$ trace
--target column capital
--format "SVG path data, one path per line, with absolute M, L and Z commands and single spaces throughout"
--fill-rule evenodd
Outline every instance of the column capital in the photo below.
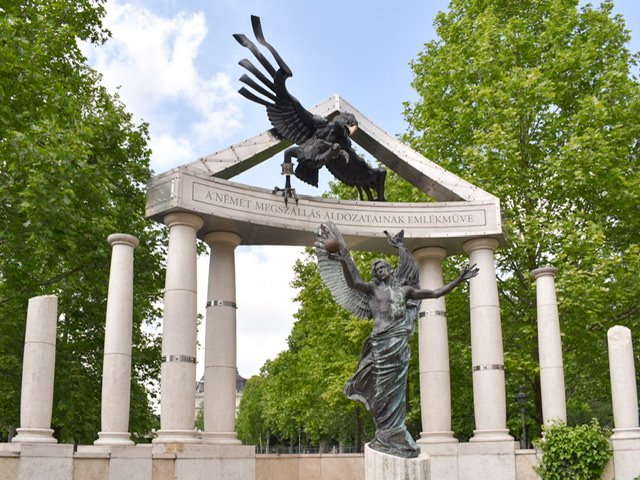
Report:
M 135 248 L 139 245 L 139 239 L 131 235 L 122 233 L 115 233 L 108 236 L 107 239 L 108 243 L 112 246 L 119 244 L 126 245 Z
M 412 253 L 416 259 L 419 261 L 427 259 L 431 259 L 442 260 L 447 257 L 448 252 L 445 248 L 433 246 L 431 247 L 424 247 L 416 249 Z
M 616 325 L 608 329 L 607 333 L 607 337 L 613 340 L 619 340 L 624 339 L 625 342 L 630 341 L 631 337 L 631 331 L 628 327 L 620 325 Z
M 530 272 L 530 275 L 535 279 L 536 279 L 543 276 L 555 276 L 558 270 L 556 267 L 550 266 L 543 266 L 545 267 L 540 267 L 535 269 Z
M 210 247 L 216 244 L 228 244 L 234 247 L 238 246 L 241 242 L 241 237 L 235 233 L 231 232 L 223 231 L 213 231 L 205 234 L 204 240 Z
M 202 218 L 195 214 L 184 212 L 173 212 L 175 213 L 170 213 L 163 218 L 163 222 L 169 227 L 177 225 L 186 225 L 198 230 L 201 228 L 204 222 Z
M 478 250 L 483 249 L 487 249 L 492 251 L 496 250 L 499 244 L 499 240 L 489 237 L 484 237 L 480 238 L 477 238 L 466 241 L 463 245 L 463 249 L 468 253 Z

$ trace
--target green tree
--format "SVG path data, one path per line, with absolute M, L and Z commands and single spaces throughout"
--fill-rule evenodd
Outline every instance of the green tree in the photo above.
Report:
M 528 274 L 532 269 L 551 263 L 558 267 L 557 284 L 564 352 L 569 421 L 585 421 L 595 415 L 606 424 L 610 421 L 606 330 L 617 323 L 637 330 L 640 325 L 638 268 L 640 261 L 637 233 L 640 227 L 637 206 L 640 199 L 639 151 L 640 121 L 636 113 L 640 105 L 640 87 L 632 72 L 637 60 L 625 46 L 629 39 L 622 17 L 612 14 L 613 2 L 605 1 L 600 7 L 578 6 L 578 0 L 452 0 L 448 11 L 439 13 L 435 21 L 438 39 L 427 43 L 412 65 L 419 101 L 405 104 L 405 116 L 410 125 L 404 140 L 435 162 L 501 198 L 507 243 L 497 253 L 511 424 L 516 426 L 517 405 L 513 398 L 520 383 L 534 392 L 536 424 L 541 421 L 534 285 Z M 453 348 L 452 364 L 457 362 L 457 348 Z
M 100 400 L 105 311 L 111 249 L 105 238 L 113 232 L 127 232 L 141 239 L 135 257 L 134 341 L 131 418 L 131 430 L 142 435 L 153 427 L 155 420 L 150 408 L 149 384 L 159 374 L 159 340 L 142 327 L 157 318 L 156 304 L 162 288 L 162 234 L 144 219 L 144 185 L 150 177 L 147 125 L 135 125 L 120 101 L 101 86 L 99 75 L 89 67 L 79 47 L 79 41 L 101 44 L 109 37 L 102 25 L 105 1 L 97 0 L 0 1 L 0 230 L 0 430 L 17 426 L 27 299 L 40 294 L 56 294 L 59 298 L 59 318 L 53 422 L 59 440 L 91 443 L 100 427 Z

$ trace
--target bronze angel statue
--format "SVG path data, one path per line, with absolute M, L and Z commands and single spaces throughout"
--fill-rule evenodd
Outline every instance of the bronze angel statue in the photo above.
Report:
M 344 392 L 349 398 L 362 402 L 372 415 L 376 428 L 375 438 L 368 444 L 370 448 L 386 453 L 406 458 L 417 457 L 420 450 L 405 426 L 406 404 L 406 387 L 410 352 L 409 341 L 413 332 L 422 299 L 437 298 L 447 294 L 463 282 L 477 275 L 478 269 L 474 266 L 464 268 L 455 280 L 435 290 L 421 289 L 418 283 L 419 276 L 417 262 L 404 246 L 404 230 L 392 237 L 385 231 L 389 243 L 398 249 L 399 265 L 394 271 L 386 260 L 375 260 L 372 265 L 372 280 L 368 282 L 362 280 L 341 234 L 333 223 L 320 224 L 316 236 L 315 249 L 321 277 L 330 290 L 336 302 L 357 317 L 373 319 L 373 330 L 364 345 L 356 372 L 345 384 Z
M 277 69 L 261 52 L 257 46 L 243 34 L 234 34 L 234 38 L 251 52 L 266 72 L 262 71 L 246 58 L 238 63 L 254 76 L 243 74 L 240 80 L 252 90 L 243 87 L 238 91 L 246 98 L 266 107 L 268 117 L 278 138 L 287 139 L 296 145 L 285 150 L 282 170 L 286 177 L 285 189 L 276 188 L 274 192 L 283 191 L 286 203 L 287 198 L 297 198 L 291 186 L 290 175 L 293 174 L 302 181 L 317 187 L 319 170 L 324 166 L 339 180 L 349 186 L 357 187 L 360 199 L 384 201 L 384 184 L 387 171 L 383 168 L 373 168 L 353 150 L 349 137 L 357 130 L 357 120 L 353 114 L 343 112 L 330 119 L 326 119 L 310 112 L 287 90 L 286 81 L 293 73 L 274 48 L 265 40 L 259 17 L 251 16 L 253 31 L 257 41 L 271 53 L 277 65 Z M 292 158 L 297 158 L 297 166 L 293 169 Z

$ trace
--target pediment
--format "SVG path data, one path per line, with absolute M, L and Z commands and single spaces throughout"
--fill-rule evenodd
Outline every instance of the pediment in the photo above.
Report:
M 314 196 L 299 195 L 299 202 L 286 205 L 281 195 L 274 195 L 271 190 L 238 183 L 230 179 L 267 160 L 292 144 L 277 138 L 271 130 L 154 177 L 148 184 L 146 212 L 148 218 L 161 222 L 168 213 L 179 211 L 191 212 L 202 216 L 204 224 L 197 234 L 201 239 L 210 231 L 229 231 L 240 235 L 243 245 L 313 245 L 318 224 L 332 220 L 340 229 L 350 248 L 382 252 L 391 250 L 383 232 L 404 230 L 406 246 L 412 250 L 428 246 L 444 247 L 451 255 L 462 252 L 464 242 L 472 238 L 489 237 L 503 241 L 499 199 L 430 161 L 377 126 L 341 97 L 333 96 L 310 109 L 315 114 L 328 118 L 340 112 L 352 113 L 358 120 L 359 128 L 351 139 L 383 164 L 435 200 L 421 203 L 335 200 Z

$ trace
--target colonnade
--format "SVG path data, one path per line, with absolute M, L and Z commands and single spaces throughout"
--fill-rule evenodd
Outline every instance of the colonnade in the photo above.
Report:
M 169 229 L 169 240 L 165 292 L 165 314 L 163 326 L 161 385 L 161 427 L 153 443 L 239 443 L 235 431 L 236 327 L 235 250 L 242 238 L 231 232 L 208 232 L 203 239 L 211 247 L 206 312 L 204 420 L 205 431 L 200 434 L 194 431 L 196 366 L 196 319 L 197 315 L 196 234 L 203 224 L 202 218 L 192 213 L 169 213 L 164 220 Z M 471 263 L 478 266 L 480 274 L 469 282 L 470 296 L 475 421 L 476 427 L 472 441 L 512 441 L 506 426 L 506 405 L 502 340 L 494 255 L 499 241 L 489 238 L 469 240 L 463 245 Z M 439 443 L 456 442 L 451 429 L 451 396 L 445 298 L 424 300 L 419 317 L 419 346 L 421 397 L 423 431 L 419 441 L 423 443 Z M 426 247 L 413 252 L 420 266 L 421 283 L 424 288 L 435 289 L 443 284 L 441 262 L 446 258 L 447 250 L 437 247 Z
M 235 250 L 242 240 L 236 233 L 215 231 L 205 234 L 204 239 L 211 249 L 206 310 L 204 419 L 205 432 L 199 433 L 194 430 L 195 405 L 197 312 L 196 234 L 203 225 L 203 218 L 191 213 L 169 213 L 163 220 L 170 230 L 164 301 L 161 383 L 161 426 L 153 443 L 215 443 L 238 444 L 235 428 L 236 331 Z M 502 339 L 494 256 L 498 241 L 490 237 L 467 241 L 463 247 L 469 255 L 469 262 L 478 266 L 480 273 L 469 282 L 470 298 L 475 429 L 472 441 L 511 441 L 506 424 L 506 404 Z M 443 298 L 423 300 L 419 320 L 419 348 L 422 424 L 420 443 L 455 443 L 451 423 L 451 397 L 446 306 Z M 96 444 L 129 443 L 123 424 L 126 410 L 124 403 L 114 407 L 115 391 L 125 395 L 124 387 L 119 386 L 106 394 L 107 404 L 103 408 L 103 429 Z M 435 289 L 443 285 L 442 264 L 448 253 L 441 247 L 424 247 L 413 252 L 419 264 L 421 284 L 424 288 Z M 107 318 L 107 339 L 113 329 L 131 328 L 129 324 L 111 322 Z M 118 239 L 132 250 L 138 241 Z M 130 368 L 122 361 L 119 368 L 122 374 Z M 111 368 L 105 360 L 105 374 Z M 115 349 L 105 349 L 105 354 Z
M 204 239 L 211 249 L 206 310 L 204 432 L 199 433 L 194 430 L 195 405 L 197 313 L 196 236 L 204 222 L 197 214 L 181 212 L 168 214 L 164 220 L 170 231 L 167 261 L 162 349 L 161 392 L 161 426 L 153 443 L 198 443 L 239 444 L 235 430 L 236 332 L 235 248 L 242 242 L 236 233 L 215 231 L 205 235 Z M 469 256 L 469 263 L 478 266 L 479 274 L 469 281 L 472 364 L 475 428 L 471 442 L 505 442 L 513 440 L 506 426 L 505 377 L 500 312 L 494 256 L 499 241 L 491 238 L 476 238 L 468 241 L 462 246 Z M 133 251 L 138 245 L 137 238 L 124 234 L 113 234 L 107 239 L 113 247 L 107 306 L 102 399 L 102 426 L 96 445 L 132 445 L 128 431 L 133 293 Z M 50 427 L 55 355 L 57 300 L 53 295 L 30 300 L 27 322 L 21 407 L 21 425 L 13 442 L 55 443 Z M 456 443 L 451 426 L 451 396 L 446 304 L 442 298 L 424 300 L 419 315 L 419 363 L 422 421 L 421 444 L 439 444 Z M 543 267 L 530 272 L 536 283 L 541 386 L 544 422 L 566 421 L 566 412 L 560 331 L 554 281 L 555 267 Z M 615 424 L 614 439 L 638 438 L 640 434 L 636 410 L 635 379 L 630 333 L 622 327 L 613 327 L 609 336 L 611 367 Z M 419 263 L 421 287 L 435 290 L 443 285 L 442 264 L 448 253 L 441 247 L 423 247 L 412 252 Z
M 197 314 L 196 235 L 204 223 L 201 217 L 191 213 L 179 212 L 166 215 L 164 221 L 169 229 L 169 239 L 164 300 L 161 379 L 161 426 L 153 443 L 239 443 L 235 431 L 236 332 L 235 249 L 242 241 L 238 234 L 227 232 L 210 232 L 203 238 L 211 248 L 206 313 L 204 419 L 205 431 L 199 435 L 194 429 L 195 406 Z M 476 428 L 472 441 L 511 441 L 506 425 L 504 368 L 499 306 L 493 253 L 498 244 L 493 238 L 469 240 L 464 246 L 471 263 L 478 266 L 480 275 L 470 280 L 470 296 L 475 420 Z M 116 234 L 108 238 L 113 248 L 106 325 L 103 381 L 102 426 L 96 445 L 132 444 L 128 430 L 131 353 L 133 252 L 139 241 L 130 235 Z M 424 300 L 419 317 L 419 348 L 422 419 L 421 443 L 455 442 L 451 426 L 451 403 L 448 342 L 445 298 Z M 443 285 L 441 263 L 447 255 L 445 248 L 427 247 L 413 252 L 420 265 L 421 284 L 424 288 L 435 289 Z M 41 440 L 52 438 L 50 431 L 41 434 Z

